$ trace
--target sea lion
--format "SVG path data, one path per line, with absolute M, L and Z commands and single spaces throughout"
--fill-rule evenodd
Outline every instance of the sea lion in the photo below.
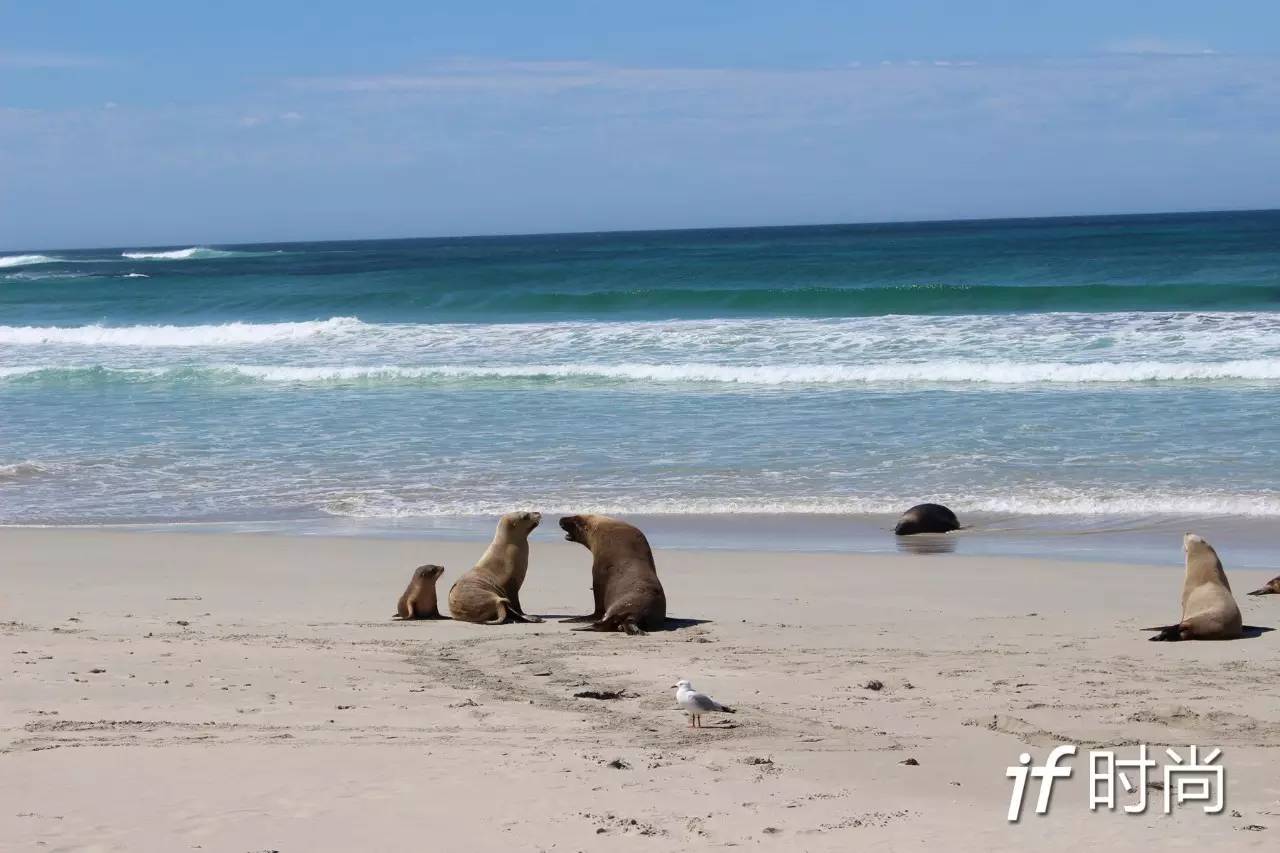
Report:
M 528 536 L 539 524 L 542 515 L 536 512 L 514 512 L 501 516 L 493 540 L 477 564 L 451 586 L 448 597 L 450 612 L 455 620 L 486 624 L 501 624 L 507 621 L 542 622 L 540 618 L 525 614 L 519 600 L 519 593 L 527 572 L 529 551 Z
M 405 591 L 400 598 L 397 607 L 397 617 L 404 620 L 419 619 L 438 619 L 443 618 L 439 612 L 437 599 L 436 584 L 445 569 L 440 565 L 424 565 L 415 569 L 414 573 Z
M 593 553 L 592 584 L 595 610 L 590 614 L 563 620 L 567 622 L 588 622 L 592 624 L 574 630 L 621 631 L 634 635 L 663 628 L 666 615 L 666 601 L 647 538 L 639 529 L 625 522 L 602 515 L 588 514 L 562 517 L 559 523 L 569 541 L 584 545 Z
M 1260 588 L 1247 594 L 1252 596 L 1256 596 L 1272 594 L 1280 594 L 1280 575 L 1269 581 Z
M 925 503 L 911 507 L 901 516 L 894 529 L 894 534 L 899 536 L 912 535 L 922 533 L 937 533 L 948 532 L 959 529 L 960 525 L 955 513 L 944 505 L 931 503 Z
M 1200 536 L 1188 532 L 1184 537 L 1186 571 L 1182 593 L 1182 618 L 1178 624 L 1148 629 L 1159 632 L 1152 641 L 1174 641 L 1190 639 L 1209 640 L 1241 638 L 1243 630 L 1241 615 L 1219 558 L 1212 546 Z

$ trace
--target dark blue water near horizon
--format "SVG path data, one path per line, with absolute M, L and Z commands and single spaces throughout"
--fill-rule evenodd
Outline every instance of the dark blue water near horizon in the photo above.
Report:
M 1280 306 L 1280 284 L 1275 277 L 1280 211 L 1121 216 L 382 240 L 17 252 L 5 256 L 41 258 L 41 262 L 0 269 L 0 308 L 12 322 L 47 323 L 302 320 L 350 313 L 366 321 L 497 321 L 507 319 L 648 319 L 774 316 L 808 317 L 1092 310 L 1267 310 Z M 163 288 L 143 284 L 160 277 Z

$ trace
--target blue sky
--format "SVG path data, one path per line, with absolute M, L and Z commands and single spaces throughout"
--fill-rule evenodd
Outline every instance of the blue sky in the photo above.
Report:
M 1280 206 L 1280 4 L 1273 2 L 874 2 L 470 2 L 0 3 L 0 249 L 948 218 Z

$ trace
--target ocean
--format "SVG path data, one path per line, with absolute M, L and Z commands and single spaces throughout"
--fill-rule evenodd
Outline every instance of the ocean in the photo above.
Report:
M 497 237 L 11 252 L 0 254 L 0 523 L 124 525 L 400 535 L 486 535 L 492 515 L 515 508 L 608 512 L 647 520 L 659 545 L 893 550 L 892 517 L 920 500 L 946 502 L 971 527 L 939 547 L 982 553 L 1053 553 L 1179 561 L 1178 533 L 1193 528 L 1236 538 L 1237 563 L 1280 565 L 1280 211 Z

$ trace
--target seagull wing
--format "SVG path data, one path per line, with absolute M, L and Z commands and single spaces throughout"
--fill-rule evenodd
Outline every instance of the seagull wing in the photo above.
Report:
M 700 713 L 713 711 L 718 712 L 730 712 L 730 709 L 714 700 L 705 694 L 698 692 L 690 692 L 687 697 L 688 707 L 692 710 Z

